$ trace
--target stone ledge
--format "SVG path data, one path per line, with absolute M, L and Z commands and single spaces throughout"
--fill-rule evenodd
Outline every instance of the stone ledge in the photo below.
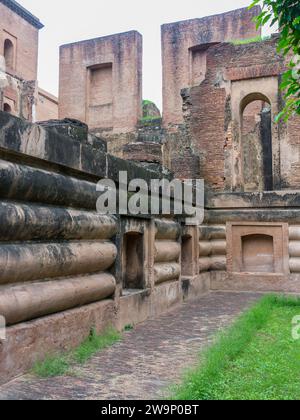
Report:
M 0 149 L 10 155 L 21 155 L 23 160 L 32 161 L 44 161 L 49 166 L 58 165 L 58 166 L 80 172 L 89 177 L 100 178 L 109 178 L 118 183 L 119 179 L 119 171 L 127 171 L 129 181 L 133 179 L 140 178 L 149 182 L 152 179 L 161 179 L 162 175 L 160 171 L 148 170 L 137 165 L 108 154 L 88 143 L 82 143 L 76 139 L 62 134 L 56 130 L 49 128 L 45 129 L 42 125 L 32 124 L 3 112 L 0 112 Z
M 217 291 L 262 292 L 269 293 L 273 292 L 284 293 L 300 294 L 300 274 L 280 275 L 258 275 L 239 273 L 211 272 L 211 291 Z
M 287 207 L 296 208 L 300 207 L 300 190 L 293 190 L 285 191 L 280 191 L 247 192 L 227 193 L 208 193 L 206 196 L 206 207 L 213 209 L 223 209 L 242 208 L 246 209 L 257 208 L 285 208 Z
M 1 370 L 0 384 L 3 384 L 16 377 L 23 374 L 30 369 L 37 361 L 42 360 L 49 355 L 70 350 L 83 342 L 88 337 L 92 327 L 99 333 L 103 332 L 107 327 L 115 325 L 115 310 L 114 301 L 110 300 L 106 300 L 98 303 L 84 306 L 80 308 L 63 312 L 52 316 L 48 316 L 34 321 L 17 325 L 7 329 L 7 339 L 4 341 L 0 341 L 0 372 Z

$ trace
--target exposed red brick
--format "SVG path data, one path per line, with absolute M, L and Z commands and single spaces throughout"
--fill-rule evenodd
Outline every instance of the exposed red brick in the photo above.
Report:
M 216 43 L 240 39 L 252 38 L 260 35 L 260 30 L 257 29 L 252 17 L 258 15 L 259 8 L 254 8 L 250 10 L 244 8 L 223 14 L 162 25 L 163 90 L 163 113 L 164 125 L 175 124 L 180 124 L 183 122 L 182 107 L 182 100 L 180 94 L 180 90 L 193 85 L 193 79 L 198 81 L 199 77 L 193 78 L 191 69 L 193 49 L 196 47 L 207 47 Z
M 129 160 L 141 162 L 151 162 L 155 163 L 162 164 L 162 146 L 157 143 L 133 143 L 125 145 L 123 152 L 124 158 Z

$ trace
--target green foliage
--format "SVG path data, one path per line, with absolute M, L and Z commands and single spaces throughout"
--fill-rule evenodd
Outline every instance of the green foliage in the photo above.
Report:
M 151 105 L 155 105 L 153 101 L 149 100 L 143 100 L 142 106 L 143 105 L 144 106 Z
M 300 314 L 300 299 L 269 296 L 264 298 L 250 310 L 240 317 L 232 327 L 220 335 L 214 345 L 206 351 L 197 368 L 187 374 L 182 385 L 176 388 L 174 399 L 183 400 L 244 400 L 255 399 L 259 400 L 300 399 L 300 391 L 299 379 L 300 369 L 300 342 L 292 340 L 291 331 L 291 322 L 293 317 Z
M 147 127 L 153 126 L 160 125 L 162 120 L 161 121 L 161 117 L 145 116 L 139 120 L 139 124 L 142 126 Z
M 62 376 L 71 372 L 71 367 L 77 363 L 82 364 L 89 360 L 93 355 L 121 340 L 121 335 L 115 330 L 111 328 L 101 335 L 96 334 L 95 330 L 92 330 L 89 337 L 78 347 L 73 351 L 63 355 L 52 356 L 47 358 L 42 362 L 36 363 L 33 369 L 33 373 L 37 376 L 44 378 Z
M 67 356 L 56 356 L 52 357 L 48 357 L 45 361 L 36 363 L 33 369 L 33 373 L 37 376 L 44 378 L 62 376 L 68 373 L 70 367 L 70 363 Z
M 129 332 L 133 330 L 134 328 L 134 326 L 130 324 L 129 324 L 125 326 L 124 330 L 125 332 Z
M 113 329 L 108 329 L 105 334 L 98 336 L 94 330 L 93 330 L 91 334 L 74 352 L 74 358 L 75 362 L 80 363 L 84 363 L 92 357 L 96 353 L 112 345 L 117 342 L 121 339 L 121 335 L 117 331 Z
M 282 118 L 286 121 L 293 115 L 300 114 L 300 4 L 299 0 L 263 0 L 263 7 L 260 15 L 255 18 L 258 26 L 263 26 L 269 23 L 273 26 L 278 23 L 280 31 L 280 38 L 278 47 L 278 51 L 293 58 L 289 62 L 289 70 L 284 74 L 281 88 L 285 93 L 284 97 L 286 102 L 284 108 L 277 117 L 277 121 Z M 251 8 L 261 3 L 261 0 L 254 0 L 249 8 Z

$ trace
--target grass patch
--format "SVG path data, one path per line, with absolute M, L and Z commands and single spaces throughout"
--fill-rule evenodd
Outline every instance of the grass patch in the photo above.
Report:
M 67 374 L 70 368 L 70 364 L 67 357 L 59 356 L 53 356 L 55 357 L 50 357 L 46 358 L 43 362 L 40 362 L 36 363 L 33 369 L 33 373 L 37 376 L 44 378 L 54 377 L 61 376 Z
M 111 328 L 101 335 L 96 334 L 95 330 L 92 330 L 89 337 L 78 347 L 73 351 L 63 355 L 54 356 L 46 358 L 43 362 L 36 363 L 33 369 L 33 373 L 37 376 L 44 378 L 62 376 L 71 373 L 71 369 L 77 364 L 83 364 L 89 360 L 93 355 L 121 340 L 121 334 Z
M 187 373 L 182 384 L 175 389 L 173 398 L 182 400 L 298 400 L 300 396 L 300 342 L 292 339 L 291 330 L 293 317 L 300 314 L 300 300 L 295 298 L 288 298 L 272 296 L 267 296 L 238 319 L 232 327 L 219 335 L 215 344 L 202 355 L 202 361 L 196 369 Z
M 97 335 L 94 330 L 89 337 L 74 351 L 73 355 L 76 362 L 81 364 L 84 363 L 92 357 L 96 353 L 102 350 L 111 346 L 117 342 L 121 339 L 121 335 L 114 329 L 109 329 L 106 333 L 102 335 Z
M 268 36 L 263 37 L 261 36 L 257 36 L 257 37 L 245 39 L 237 40 L 232 40 L 231 42 L 232 44 L 237 46 L 240 45 L 247 45 L 247 44 L 263 42 L 271 38 Z

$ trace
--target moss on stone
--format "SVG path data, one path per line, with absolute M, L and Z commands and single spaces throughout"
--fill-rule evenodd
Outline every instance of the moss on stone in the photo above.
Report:
M 261 36 L 257 36 L 257 37 L 245 39 L 235 40 L 233 40 L 230 42 L 234 45 L 247 45 L 253 43 L 257 43 L 266 41 L 270 39 L 270 37 L 268 36 L 263 37 Z

